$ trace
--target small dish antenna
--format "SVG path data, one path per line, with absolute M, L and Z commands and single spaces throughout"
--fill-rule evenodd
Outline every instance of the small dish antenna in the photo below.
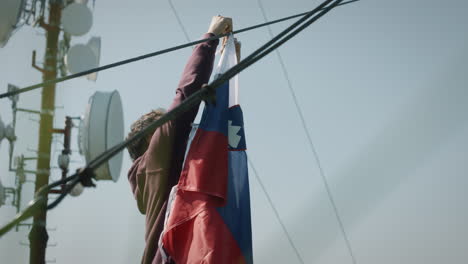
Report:
M 70 195 L 74 197 L 80 196 L 83 192 L 84 190 L 84 186 L 80 183 L 78 183 L 74 188 L 72 188 L 71 192 L 70 190 Z
M 1 121 L 1 116 L 0 119 L 0 144 L 1 142 L 5 137 L 6 135 L 5 126 L 2 120 Z
M 64 58 L 65 63 L 69 72 L 75 74 L 87 70 L 98 67 L 100 61 L 101 39 L 100 37 L 92 37 L 87 44 L 77 44 L 71 47 L 68 51 Z M 88 80 L 93 80 L 94 82 L 97 78 L 97 73 L 87 75 Z
M 6 195 L 5 190 L 5 189 L 2 184 L 1 179 L 0 181 L 0 207 L 5 204 Z
M 120 95 L 116 90 L 112 92 L 96 92 L 90 97 L 87 108 L 80 124 L 78 139 L 80 150 L 80 154 L 84 155 L 87 163 L 105 151 L 123 141 L 124 137 L 124 129 L 123 110 Z M 97 180 L 111 180 L 115 182 L 119 179 L 123 156 L 123 153 L 121 152 L 100 167 L 95 172 Z
M 73 36 L 81 36 L 87 33 L 91 29 L 93 21 L 92 11 L 88 8 L 86 4 L 76 2 L 69 5 L 63 9 L 61 22 L 63 27 L 63 30 L 67 33 Z
M 98 67 L 100 63 L 101 43 L 101 38 L 99 37 L 93 37 L 88 41 L 87 45 L 93 52 L 95 56 L 96 62 L 96 66 L 94 67 Z M 90 74 L 87 75 L 87 79 L 92 81 L 96 81 L 97 79 L 97 72 Z
M 4 47 L 8 41 L 11 35 L 16 28 L 17 23 L 22 15 L 25 2 L 24 0 L 1 0 L 0 3 L 0 47 Z

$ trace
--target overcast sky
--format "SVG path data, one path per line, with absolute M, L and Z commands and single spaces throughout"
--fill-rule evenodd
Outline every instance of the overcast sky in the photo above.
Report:
M 364 264 L 465 263 L 468 256 L 468 212 L 466 187 L 468 183 L 468 86 L 468 2 L 461 0 L 438 1 L 430 0 L 362 0 L 357 3 L 334 10 L 279 49 L 325 176 L 328 181 L 357 263 Z M 277 54 L 273 53 L 240 74 L 240 95 L 244 114 L 249 155 L 304 263 L 353 263 L 325 190 L 319 169 L 301 122 Z M 77 198 L 69 197 L 48 214 L 49 243 L 47 258 L 62 263 L 139 263 L 144 247 L 144 216 L 139 214 L 126 177 L 131 162 L 126 152 L 119 182 L 98 182 L 97 188 L 87 190 Z M 82 78 L 59 84 L 57 89 L 55 127 L 62 127 L 65 115 L 78 116 L 84 112 L 89 97 L 96 91 L 119 91 L 123 102 L 126 132 L 133 121 L 152 108 L 169 106 L 191 48 L 182 50 L 99 73 L 96 83 Z M 72 44 L 86 43 L 91 36 L 102 36 L 101 65 L 184 43 L 186 39 L 167 0 L 101 1 L 95 2 L 93 27 L 86 36 L 73 38 Z M 254 173 L 250 169 L 254 249 L 255 263 L 300 263 L 285 235 Z M 172 0 L 191 41 L 199 38 L 207 29 L 212 16 L 219 14 L 232 17 L 236 29 L 264 22 L 257 0 L 218 1 L 212 0 L 192 1 Z M 41 74 L 30 67 L 32 50 L 37 50 L 39 59 L 44 55 L 45 39 L 41 29 L 25 26 L 13 35 L 8 44 L 0 50 L 0 91 L 5 92 L 9 82 L 21 87 L 40 82 Z M 0 263 L 27 263 L 29 252 L 27 235 L 28 229 L 24 227 L 0 239 Z M 16 155 L 34 156 L 33 150 L 37 148 L 37 116 L 18 113 Z M 267 19 L 274 19 L 313 9 L 320 1 L 292 0 L 262 0 Z M 267 27 L 238 35 L 244 56 L 252 52 L 270 38 Z M 5 186 L 14 184 L 14 174 L 8 172 L 8 143 L 4 140 L 0 146 L 0 179 Z M 20 107 L 38 110 L 40 91 L 21 94 Z M 0 116 L 5 123 L 11 123 L 10 102 L 2 98 L 0 102 Z M 73 132 L 73 169 L 83 164 L 83 158 L 77 154 L 76 128 Z M 15 209 L 4 205 L 0 210 L 0 225 L 14 216 Z M 32 197 L 32 183 L 27 183 L 23 192 L 24 206 Z M 271 27 L 278 34 L 290 21 Z M 61 171 L 54 169 L 52 179 L 58 179 Z M 56 166 L 56 152 L 52 158 L 52 166 Z M 34 169 L 36 164 L 29 162 L 27 168 Z M 60 152 L 58 141 L 53 148 Z

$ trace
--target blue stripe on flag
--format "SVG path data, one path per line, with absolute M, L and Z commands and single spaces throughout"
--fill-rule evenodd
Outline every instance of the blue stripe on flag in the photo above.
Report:
M 240 106 L 229 108 L 229 82 L 227 82 L 216 90 L 216 104 L 206 104 L 203 113 L 199 128 L 208 131 L 217 131 L 229 137 L 230 145 L 233 141 L 235 146 L 225 146 L 231 150 L 239 150 L 237 151 L 228 151 L 228 186 L 227 201 L 224 207 L 217 208 L 218 211 L 237 242 L 246 261 L 249 264 L 253 263 L 251 221 L 249 183 L 248 178 L 247 156 L 245 152 L 246 146 L 245 135 L 243 127 L 243 115 Z
M 229 160 L 228 191 L 227 202 L 225 206 L 217 208 L 225 223 L 228 227 L 238 244 L 245 259 L 248 264 L 253 263 L 252 242 L 251 220 L 250 205 L 250 199 L 248 175 L 247 160 L 245 151 L 229 151 Z
M 199 128 L 200 128 L 206 131 L 216 131 L 228 136 L 227 126 L 228 114 L 229 92 L 229 82 L 226 82 L 216 90 L 216 104 L 207 103 L 205 106 Z

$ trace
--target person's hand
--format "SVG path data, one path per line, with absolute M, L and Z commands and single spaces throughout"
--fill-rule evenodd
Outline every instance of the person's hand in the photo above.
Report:
M 233 26 L 232 23 L 232 19 L 227 17 L 219 16 L 219 15 L 213 17 L 207 33 L 211 33 L 215 35 L 219 35 L 227 33 L 232 31 Z

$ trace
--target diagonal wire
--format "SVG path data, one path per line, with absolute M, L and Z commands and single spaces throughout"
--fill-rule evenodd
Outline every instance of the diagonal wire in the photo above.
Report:
M 290 235 L 286 227 L 281 218 L 279 213 L 274 204 L 274 203 L 266 189 L 251 159 L 247 155 L 248 162 L 254 173 L 255 177 L 258 182 L 268 201 L 271 207 L 287 238 L 297 257 L 300 262 L 300 263 L 304 264 L 303 258 L 301 256 Z
M 15 90 L 0 94 L 0 99 L 10 97 L 22 93 L 41 88 L 45 86 L 66 81 L 72 79 L 85 76 L 92 73 L 106 70 L 153 57 L 188 47 L 204 42 L 221 38 L 229 35 L 232 33 L 226 33 L 199 40 L 156 51 L 142 55 L 119 61 L 102 66 L 86 70 L 73 74 L 36 84 L 25 87 Z M 307 16 L 311 11 L 302 13 L 286 17 L 255 25 L 233 31 L 232 34 L 237 34 L 280 22 L 303 16 Z M 341 6 L 360 1 L 358 0 L 351 0 L 345 1 L 341 0 L 336 6 Z M 328 8 L 322 6 L 321 8 L 312 10 L 316 13 L 321 10 L 324 10 Z
M 285 78 L 294 103 L 299 117 L 308 141 L 310 147 L 313 153 L 316 163 L 330 202 L 332 206 L 334 212 L 341 232 L 352 260 L 353 264 L 357 264 L 351 245 L 342 220 L 339 214 L 337 206 L 332 194 L 328 181 L 325 176 L 325 174 L 319 157 L 312 139 L 308 128 L 302 111 L 295 92 L 292 85 L 287 69 L 281 55 L 280 51 L 276 48 L 275 52 L 278 58 L 283 74 Z M 268 22 L 267 16 L 261 0 L 257 0 L 258 5 L 260 9 L 265 22 Z M 271 38 L 274 35 L 270 26 L 268 24 L 267 28 Z
M 190 42 L 190 38 L 182 22 L 182 21 L 179 16 L 177 11 L 172 2 L 172 0 L 168 0 L 168 2 L 178 22 L 178 23 L 182 30 L 184 34 L 187 41 Z
M 244 59 L 207 85 L 198 90 L 188 97 L 178 106 L 165 114 L 144 128 L 135 135 L 112 147 L 99 155 L 88 164 L 85 169 L 89 171 L 89 175 L 85 173 L 80 173 L 90 179 L 93 171 L 107 161 L 117 153 L 121 151 L 128 145 L 165 123 L 175 118 L 200 101 L 210 97 L 215 90 L 227 81 L 244 70 L 260 60 L 275 50 L 315 22 L 341 3 L 344 0 L 326 0 L 303 17 L 291 25 L 252 53 Z
M 283 230 L 287 237 L 289 243 L 295 252 L 296 255 L 300 263 L 304 264 L 304 262 L 287 229 L 281 218 L 277 209 L 274 203 L 266 189 L 251 159 L 248 156 L 248 162 L 253 171 L 255 176 L 261 187 L 261 188 L 265 195 L 275 215 Z M 168 0 L 169 4 L 170 4 L 172 9 L 185 36 L 188 42 L 190 39 L 180 18 L 175 8 L 172 3 L 172 0 Z
M 230 79 L 263 58 L 298 34 L 336 7 L 343 3 L 344 0 L 325 0 L 324 2 L 270 40 L 237 64 L 209 84 L 204 86 L 187 98 L 181 104 L 165 114 L 144 128 L 135 135 L 112 147 L 99 155 L 78 171 L 75 174 L 45 186 L 38 190 L 32 203 L 7 224 L 0 228 L 0 237 L 9 231 L 17 223 L 34 215 L 34 211 L 39 207 L 46 205 L 48 211 L 56 206 L 59 202 L 47 205 L 47 201 L 43 196 L 52 188 L 73 181 L 62 197 L 56 198 L 61 200 L 70 192 L 72 187 L 80 181 L 85 187 L 96 187 L 93 182 L 94 172 L 101 165 L 134 141 L 148 134 L 149 131 L 154 129 L 175 118 L 202 100 L 210 97 L 217 88 Z M 156 54 L 152 53 L 142 57 L 138 57 L 105 66 L 108 68 L 138 60 Z M 23 91 L 31 90 L 33 86 L 29 86 L 31 87 L 19 89 Z M 5 94 L 0 94 L 0 97 L 5 96 L 11 96 L 10 92 Z M 56 82 L 65 80 L 60 78 L 52 81 Z M 99 71 L 100 67 L 93 69 L 93 71 Z M 188 43 L 187 46 L 194 43 Z M 11 93 L 16 94 L 16 92 Z

